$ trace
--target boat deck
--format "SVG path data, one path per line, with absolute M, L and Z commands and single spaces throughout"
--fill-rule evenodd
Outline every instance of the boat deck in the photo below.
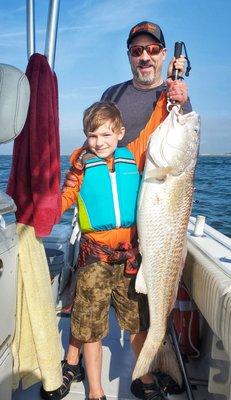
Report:
M 103 339 L 103 376 L 102 378 L 104 390 L 108 400 L 118 399 L 123 400 L 131 400 L 136 398 L 130 393 L 131 376 L 134 360 L 130 345 L 129 337 L 127 333 L 121 332 L 117 324 L 114 312 L 112 309 L 110 315 L 110 332 L 107 338 Z M 13 395 L 12 400 L 40 400 L 39 389 L 42 383 L 34 384 L 31 388 L 24 391 L 18 389 Z M 64 398 L 67 400 L 84 400 L 88 391 L 87 386 L 87 380 L 83 382 L 72 384 L 70 393 Z M 67 348 L 70 323 L 70 317 L 58 317 L 58 324 L 62 343 L 63 351 Z M 201 379 L 206 378 L 200 364 L 196 360 L 187 364 L 189 375 L 195 379 Z M 222 399 L 222 397 L 216 397 L 208 393 L 206 386 L 197 386 L 193 391 L 195 400 L 203 400 Z M 187 400 L 187 395 L 184 393 L 180 395 L 172 395 L 167 398 L 173 400 Z

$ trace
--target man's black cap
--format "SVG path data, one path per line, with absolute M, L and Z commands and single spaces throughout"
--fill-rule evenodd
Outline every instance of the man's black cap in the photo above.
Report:
M 163 34 L 161 29 L 158 25 L 151 22 L 145 21 L 143 21 L 131 28 L 127 42 L 127 46 L 129 49 L 129 46 L 134 38 L 138 35 L 144 33 L 148 34 L 152 36 L 164 47 L 165 47 L 165 42 Z

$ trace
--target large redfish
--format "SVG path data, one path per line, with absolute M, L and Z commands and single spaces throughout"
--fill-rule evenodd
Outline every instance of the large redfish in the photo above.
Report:
M 150 137 L 147 153 L 138 206 L 137 220 L 140 249 L 142 256 L 142 263 L 136 279 L 136 290 L 143 293 L 147 293 L 150 313 L 150 327 L 144 344 L 137 361 L 133 374 L 133 379 L 140 377 L 150 371 L 158 369 L 168 373 L 181 385 L 179 371 L 170 371 L 176 363 L 174 359 L 171 368 L 170 360 L 160 360 L 166 350 L 169 354 L 169 342 L 163 351 L 163 345 L 167 327 L 167 321 L 175 301 L 185 253 L 186 235 L 192 204 L 194 172 L 197 159 L 199 144 L 199 134 L 200 122 L 198 114 L 193 112 L 183 115 L 179 113 L 178 108 L 174 106 L 168 116 Z M 166 361 L 170 366 L 166 371 Z

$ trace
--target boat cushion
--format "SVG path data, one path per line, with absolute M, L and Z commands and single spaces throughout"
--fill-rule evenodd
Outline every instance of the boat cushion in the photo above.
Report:
M 30 88 L 28 80 L 26 76 L 23 72 L 16 68 L 10 65 L 4 64 L 0 64 L 0 143 L 7 142 L 16 138 L 20 133 L 25 123 L 27 115 L 29 103 L 30 95 Z

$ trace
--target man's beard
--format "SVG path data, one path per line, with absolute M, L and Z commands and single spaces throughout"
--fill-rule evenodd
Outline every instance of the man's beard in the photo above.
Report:
M 145 84 L 149 85 L 155 83 L 155 77 L 154 70 L 153 70 L 148 73 L 143 75 L 137 67 L 136 68 L 131 65 L 131 67 L 133 75 L 136 79 L 138 81 L 143 84 Z

